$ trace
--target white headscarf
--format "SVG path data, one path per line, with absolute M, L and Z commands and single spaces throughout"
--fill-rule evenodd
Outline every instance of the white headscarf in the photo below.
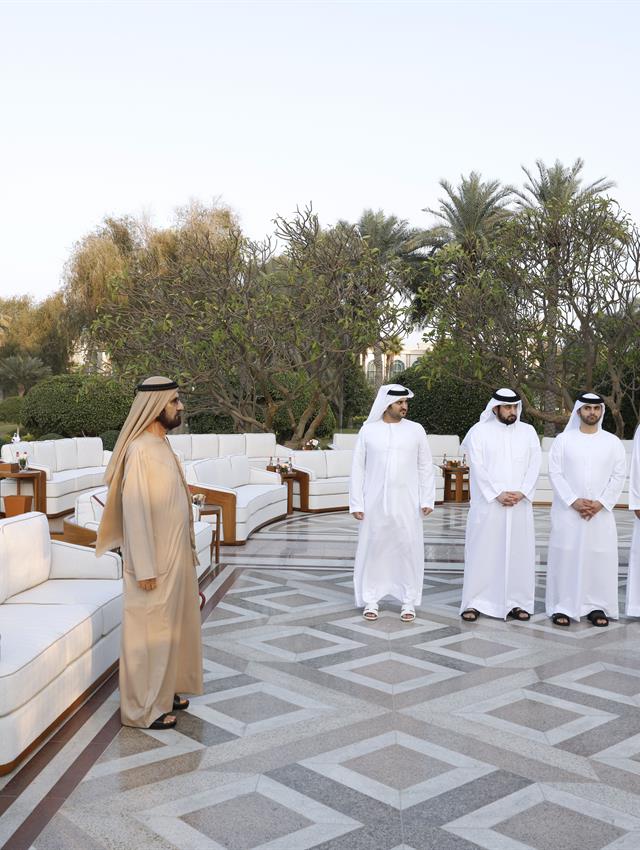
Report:
M 517 404 L 517 421 L 520 421 L 522 410 L 522 403 L 521 398 L 518 393 L 508 388 L 502 388 L 495 391 L 492 396 L 485 409 L 480 416 L 479 421 L 484 422 L 490 421 L 494 418 L 493 409 L 498 406 L 502 405 Z
M 405 398 L 409 399 L 414 397 L 414 393 L 410 389 L 398 384 L 388 384 L 380 387 L 365 424 L 379 421 L 389 405 Z
M 600 404 L 602 410 L 602 414 L 598 423 L 598 430 L 602 429 L 605 407 L 604 400 L 598 394 L 591 392 L 587 392 L 580 395 L 576 401 L 570 417 L 563 431 L 578 430 L 582 421 L 578 414 L 578 410 L 585 405 L 589 405 Z

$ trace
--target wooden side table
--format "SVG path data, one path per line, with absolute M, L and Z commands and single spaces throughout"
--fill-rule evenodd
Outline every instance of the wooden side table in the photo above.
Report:
M 296 471 L 286 472 L 280 470 L 279 472 L 282 483 L 286 484 L 287 488 L 287 516 L 291 516 L 293 513 L 293 484 L 295 480 L 298 480 L 298 475 Z M 266 466 L 267 471 L 273 472 L 278 471 L 274 466 Z
M 215 524 L 213 532 L 210 550 L 210 554 L 211 562 L 218 565 L 220 561 L 220 527 L 221 523 L 222 509 L 220 505 L 206 503 L 199 508 L 200 516 L 209 515 L 215 516 Z M 215 559 L 214 557 L 215 550 Z
M 8 479 L 16 481 L 17 495 L 21 496 L 21 482 L 26 481 L 31 481 L 33 488 L 33 496 L 34 510 L 46 513 L 46 474 L 43 470 L 31 469 L 27 469 L 14 472 L 6 471 L 0 471 L 0 479 Z
M 444 502 L 455 502 L 459 503 L 469 501 L 470 496 L 468 487 L 464 488 L 464 483 L 468 482 L 469 466 L 453 466 L 446 464 L 441 464 L 439 469 L 442 469 L 444 476 Z

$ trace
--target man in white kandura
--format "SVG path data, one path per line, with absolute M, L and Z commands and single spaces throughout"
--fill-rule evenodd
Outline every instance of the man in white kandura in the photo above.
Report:
M 424 428 L 418 423 L 407 420 L 408 402 L 414 393 L 397 383 L 380 387 L 368 418 L 360 430 L 354 453 L 350 484 L 350 511 L 360 523 L 354 573 L 356 606 L 364 607 L 363 616 L 369 620 L 377 620 L 379 601 L 386 596 L 392 596 L 401 602 L 401 620 L 408 622 L 415 620 L 415 607 L 421 604 L 424 572 L 424 542 L 422 518 L 433 511 L 435 496 L 435 480 L 431 453 Z
M 635 515 L 633 525 L 633 531 L 629 557 L 625 614 L 629 617 L 640 617 L 640 426 L 635 430 L 629 484 L 629 509 L 633 511 Z
M 466 528 L 464 576 L 461 611 L 462 618 L 467 621 L 476 621 L 480 613 L 504 619 L 529 620 L 534 606 L 535 584 L 535 536 L 532 505 L 541 459 L 540 443 L 535 428 L 520 421 L 522 406 L 521 397 L 511 389 L 503 388 L 494 392 L 478 423 L 473 426 L 463 440 L 462 447 L 469 460 L 471 499 Z
M 556 437 L 549 455 L 549 475 L 554 491 L 547 565 L 546 611 L 556 625 L 568 627 L 571 619 L 579 620 L 585 614 L 594 626 L 607 627 L 610 618 L 618 619 L 618 548 L 616 524 L 612 511 L 619 498 L 626 476 L 626 456 L 623 444 L 616 436 L 601 429 L 605 403 L 599 395 L 589 392 L 579 396 L 564 432 Z

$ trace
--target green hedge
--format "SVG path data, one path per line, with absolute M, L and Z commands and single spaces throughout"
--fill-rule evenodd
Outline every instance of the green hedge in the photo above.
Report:
M 25 396 L 22 411 L 22 424 L 37 436 L 51 432 L 67 437 L 80 436 L 97 436 L 106 431 L 120 429 L 129 411 L 133 394 L 125 392 L 118 383 L 102 376 L 58 375 L 44 380 L 35 385 Z
M 202 412 L 197 414 L 187 415 L 187 420 L 190 433 L 195 434 L 218 434 L 222 433 L 229 434 L 235 432 L 234 422 L 231 417 L 220 414 L 215 414 L 211 412 Z
M 408 418 L 423 424 L 427 433 L 457 435 L 462 439 L 472 425 L 477 422 L 489 399 L 490 392 L 447 377 L 434 377 L 429 381 L 425 367 L 419 363 L 395 377 L 394 382 L 404 385 L 413 391 L 416 396 L 410 400 Z
M 17 423 L 21 423 L 21 414 L 23 403 L 23 399 L 18 396 L 9 396 L 0 402 L 0 421 L 4 422 Z
M 104 450 L 113 451 L 114 447 L 119 435 L 120 431 L 118 430 L 109 430 L 104 432 L 99 435 L 102 441 Z

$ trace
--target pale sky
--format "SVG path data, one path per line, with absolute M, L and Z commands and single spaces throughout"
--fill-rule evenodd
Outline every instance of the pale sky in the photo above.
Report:
M 381 208 L 423 227 L 431 221 L 421 208 L 438 204 L 440 177 L 456 183 L 461 173 L 478 170 L 486 177 L 521 183 L 521 164 L 585 159 L 585 180 L 606 176 L 616 181 L 615 198 L 640 221 L 638 2 L 303 2 L 46 2 L 0 2 L 0 293 L 44 296 L 56 289 L 74 243 L 109 215 L 146 214 L 158 225 L 169 223 L 174 209 L 195 199 L 207 203 L 218 197 L 237 212 L 246 231 L 256 239 L 270 231 L 272 218 L 312 201 L 323 222 L 355 220 L 365 207 Z

